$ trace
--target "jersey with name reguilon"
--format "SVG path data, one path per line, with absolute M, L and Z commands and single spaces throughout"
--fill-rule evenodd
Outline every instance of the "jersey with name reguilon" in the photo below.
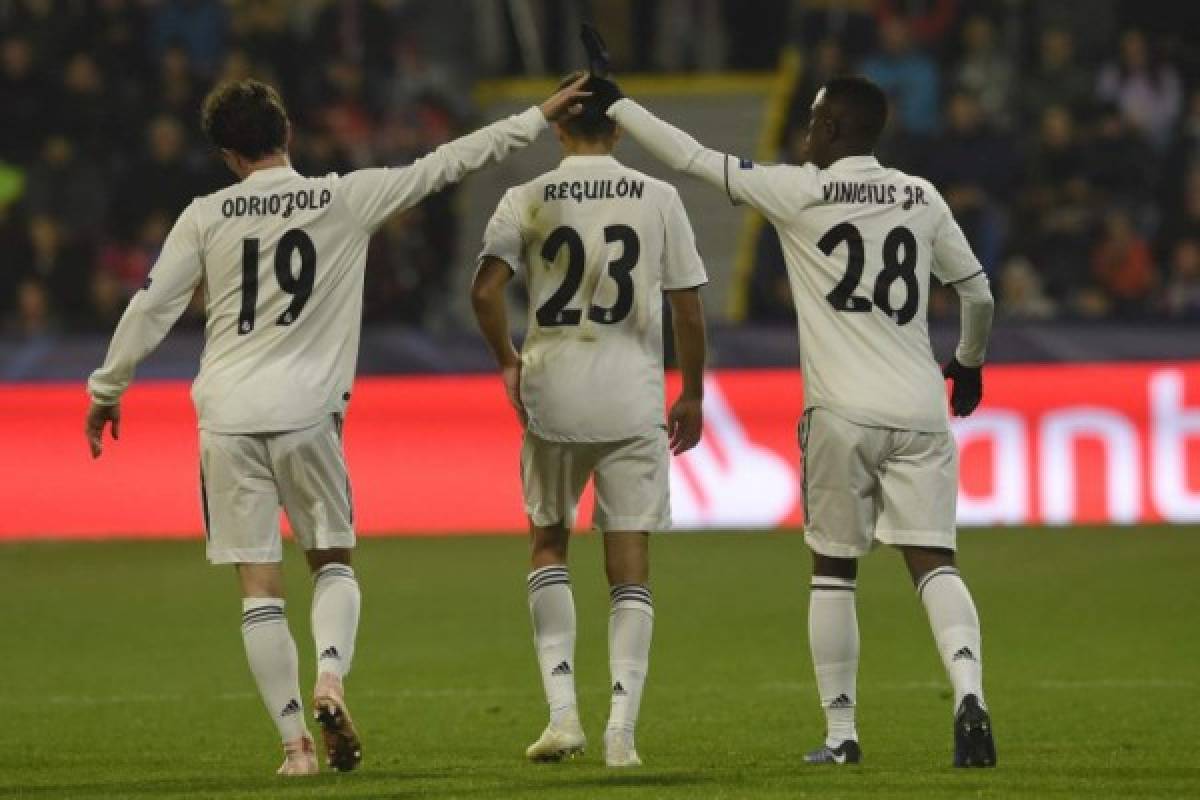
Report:
M 409 207 L 469 171 L 533 140 L 546 125 L 540 110 L 532 108 L 442 146 L 407 167 L 364 169 L 341 176 L 305 177 L 286 166 L 257 170 L 239 183 L 192 202 L 178 218 L 142 291 L 136 293 L 118 326 L 104 364 L 91 377 L 88 388 L 94 400 L 107 404 L 117 403 L 133 377 L 134 368 L 160 341 L 187 306 L 197 286 L 202 289 L 206 308 L 205 346 L 192 394 L 202 429 L 222 433 L 259 433 L 299 430 L 345 408 L 349 400 L 359 345 L 365 263 L 369 238 L 390 214 Z
M 645 434 L 665 425 L 662 324 L 662 291 L 695 288 L 708 281 L 682 201 L 674 187 L 631 169 L 609 156 L 569 156 L 554 170 L 505 193 L 487 227 L 482 255 L 500 259 L 526 278 L 530 302 L 527 335 L 522 351 L 521 395 L 532 433 L 547 440 L 573 442 L 616 441 Z
M 779 234 L 798 318 L 806 408 L 824 407 L 858 424 L 932 432 L 948 430 L 944 382 L 929 343 L 927 317 L 931 272 L 946 284 L 964 280 L 983 271 L 942 197 L 927 180 L 881 166 L 872 155 L 842 158 L 823 171 L 815 166 L 761 165 L 726 157 L 727 188 L 733 202 L 750 204 L 767 215 Z

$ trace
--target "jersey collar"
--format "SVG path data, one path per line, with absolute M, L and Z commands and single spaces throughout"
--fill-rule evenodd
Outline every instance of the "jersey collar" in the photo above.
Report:
M 571 155 L 564 157 L 560 165 L 562 167 L 584 167 L 607 166 L 620 166 L 619 162 L 611 155 Z
M 882 167 L 874 155 L 845 156 L 831 164 L 828 170 L 847 171 L 863 171 L 871 169 L 879 169 Z
M 243 183 L 259 183 L 274 180 L 280 177 L 293 175 L 297 174 L 291 165 L 282 165 L 280 166 L 257 170 L 252 173 L 243 179 Z

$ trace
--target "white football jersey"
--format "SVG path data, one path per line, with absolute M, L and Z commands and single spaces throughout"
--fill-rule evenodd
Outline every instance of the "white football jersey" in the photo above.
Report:
M 931 273 L 945 284 L 956 283 L 984 272 L 942 197 L 927 180 L 881 166 L 872 155 L 842 158 L 823 171 L 814 166 L 762 165 L 730 159 L 726 188 L 734 203 L 747 203 L 764 212 L 779 234 L 797 312 L 804 377 L 806 408 L 825 407 L 855 423 L 921 431 L 948 430 L 944 381 L 929 344 L 927 317 Z
M 487 227 L 481 258 L 492 255 L 525 275 L 529 293 L 528 330 L 522 353 L 521 399 L 529 417 L 529 430 L 545 440 L 572 442 L 616 441 L 641 435 L 665 424 L 662 325 L 662 291 L 699 287 L 708 281 L 683 204 L 672 186 L 631 169 L 609 156 L 569 156 L 554 170 L 505 193 Z
M 364 271 L 369 237 L 390 214 L 407 208 L 467 173 L 534 140 L 547 123 L 539 109 L 533 108 L 444 145 L 406 168 L 363 169 L 343 176 L 303 177 L 287 166 L 256 171 L 235 185 L 192 202 L 176 221 L 146 282 L 124 312 L 103 365 L 89 378 L 89 390 L 96 403 L 116 404 L 131 381 L 137 364 L 154 349 L 185 309 L 197 286 L 203 287 L 207 316 L 204 354 L 192 390 L 201 429 L 219 433 L 284 432 L 311 426 L 330 413 L 343 411 L 349 401 L 359 344 Z
M 928 340 L 927 312 L 931 273 L 950 285 L 984 273 L 942 197 L 927 180 L 881 166 L 873 156 L 844 157 L 823 171 L 813 165 L 760 165 L 703 147 L 686 133 L 663 122 L 627 97 L 614 104 L 608 114 L 641 144 L 666 163 L 724 189 L 734 203 L 746 203 L 764 213 L 780 236 L 798 319 L 806 408 L 823 407 L 862 425 L 931 432 L 948 430 L 945 384 Z M 960 342 L 959 353 L 966 363 L 981 364 L 990 322 L 990 305 L 985 324 L 971 330 L 984 340 Z

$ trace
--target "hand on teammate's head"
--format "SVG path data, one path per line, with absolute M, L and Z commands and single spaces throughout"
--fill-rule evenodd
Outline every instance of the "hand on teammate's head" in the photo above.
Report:
M 589 104 L 597 109 L 601 114 L 606 114 L 609 108 L 616 102 L 624 97 L 623 93 L 617 83 L 610 78 L 592 76 L 588 81 L 585 87 L 591 92 L 592 98 Z
M 576 115 L 582 112 L 584 108 L 582 101 L 591 96 L 591 92 L 583 90 L 589 79 L 588 75 L 584 74 L 570 84 L 558 90 L 540 105 L 540 109 L 547 120 L 553 122 L 568 116 Z

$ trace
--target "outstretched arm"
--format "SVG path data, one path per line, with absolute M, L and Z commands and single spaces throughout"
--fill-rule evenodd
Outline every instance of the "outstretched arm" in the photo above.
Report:
M 655 157 L 673 169 L 698 178 L 723 192 L 733 204 L 746 203 L 774 219 L 785 219 L 807 205 L 817 194 L 818 177 L 816 168 L 811 166 L 763 165 L 707 148 L 686 132 L 660 119 L 631 99 L 622 97 L 609 106 L 607 114 Z
M 431 194 L 494 161 L 501 161 L 514 150 L 532 143 L 550 121 L 579 111 L 578 102 L 588 94 L 581 89 L 586 77 L 554 94 L 540 106 L 496 122 L 445 144 L 406 167 L 363 169 L 345 176 L 346 202 L 367 230 L 373 232 L 393 213 L 410 208 Z
M 102 451 L 102 435 L 106 423 L 111 422 L 113 438 L 118 437 L 121 397 L 131 382 L 138 364 L 158 346 L 186 308 L 202 276 L 201 248 L 190 205 L 180 216 L 164 243 L 162 251 L 143 288 L 135 294 L 122 315 L 112 339 L 104 362 L 88 379 L 88 390 L 92 401 L 85 426 L 85 431 L 93 457 L 98 457 Z

